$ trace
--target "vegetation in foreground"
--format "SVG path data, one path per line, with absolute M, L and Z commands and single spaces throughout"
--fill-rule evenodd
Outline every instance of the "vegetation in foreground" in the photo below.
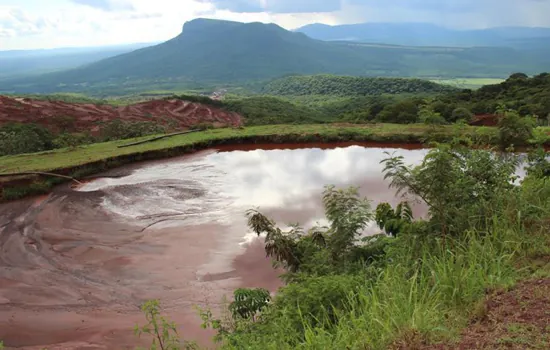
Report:
M 237 290 L 227 317 L 217 318 L 208 310 L 202 310 L 204 325 L 219 331 L 215 339 L 223 349 L 380 349 L 427 348 L 454 344 L 459 338 L 460 331 L 471 322 L 479 322 L 492 315 L 485 301 L 492 293 L 509 289 L 522 279 L 550 277 L 550 237 L 548 231 L 550 216 L 550 165 L 543 150 L 530 153 L 526 177 L 521 180 L 514 174 L 520 160 L 518 155 L 464 147 L 456 143 L 436 145 L 418 167 L 407 166 L 402 158 L 388 154 L 383 174 L 404 200 L 396 209 L 385 202 L 373 210 L 368 199 L 359 197 L 356 188 L 340 189 L 328 186 L 322 195 L 329 226 L 305 230 L 297 225 L 284 232 L 275 222 L 255 210 L 247 212 L 249 228 L 265 239 L 265 250 L 276 266 L 284 268 L 283 278 L 287 283 L 272 300 L 263 290 Z M 409 200 L 419 200 L 429 208 L 429 218 L 413 219 L 408 204 Z M 373 237 L 362 237 L 363 228 L 373 219 L 382 232 Z M 538 345 L 548 343 L 542 335 L 533 334 Z M 529 323 L 514 326 L 528 328 Z

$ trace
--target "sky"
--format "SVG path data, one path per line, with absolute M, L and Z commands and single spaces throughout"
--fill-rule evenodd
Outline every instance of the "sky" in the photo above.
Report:
M 179 34 L 184 22 L 200 17 L 248 22 L 274 22 L 287 29 L 293 29 L 311 23 L 323 23 L 332 25 L 368 22 L 416 22 L 431 23 L 456 29 L 474 29 L 501 26 L 529 26 L 550 27 L 550 0 L 0 0 L 0 50 L 98 46 L 132 43 L 145 43 L 165 41 Z

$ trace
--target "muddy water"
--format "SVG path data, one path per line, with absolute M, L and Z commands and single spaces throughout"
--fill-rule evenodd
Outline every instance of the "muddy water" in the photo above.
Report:
M 300 223 L 306 227 L 324 223 L 320 194 L 325 184 L 341 186 L 356 185 L 361 187 L 360 192 L 373 201 L 373 206 L 382 201 L 399 202 L 382 178 L 380 160 L 385 157 L 385 151 L 403 155 L 409 163 L 419 163 L 427 151 L 370 147 L 349 144 L 281 147 L 260 146 L 211 150 L 179 158 L 140 164 L 115 170 L 76 189 L 60 187 L 49 196 L 0 205 L 0 338 L 11 347 L 62 349 L 123 349 L 145 344 L 132 335 L 132 326 L 144 322 L 138 306 L 146 299 L 160 298 L 165 310 L 182 328 L 180 334 L 208 346 L 211 333 L 200 329 L 200 321 L 194 309 L 195 305 L 208 305 L 216 310 L 223 297 L 239 287 L 263 287 L 275 291 L 281 284 L 264 253 L 261 240 L 247 230 L 244 212 L 251 208 L 258 208 L 281 224 Z M 423 215 L 423 208 L 416 206 L 416 215 Z M 371 226 L 366 233 L 375 231 Z

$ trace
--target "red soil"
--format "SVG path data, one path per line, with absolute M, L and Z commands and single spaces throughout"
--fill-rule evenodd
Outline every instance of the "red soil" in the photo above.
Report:
M 499 349 L 515 349 L 519 350 L 530 349 L 550 349 L 550 279 L 546 279 L 534 280 L 521 283 L 510 291 L 496 293 L 488 297 L 482 319 L 472 323 L 468 328 L 463 331 L 462 336 L 458 343 L 450 344 L 440 344 L 429 346 L 420 346 L 419 349 L 434 350 Z
M 473 126 L 497 126 L 499 121 L 500 117 L 499 115 L 491 114 L 481 114 L 479 115 L 475 115 L 473 119 L 469 124 Z
M 15 98 L 0 96 L 0 125 L 10 122 L 29 123 L 35 123 L 40 124 L 54 131 L 67 128 L 71 131 L 99 131 L 98 123 L 119 119 L 126 121 L 152 121 L 163 124 L 172 123 L 178 128 L 189 127 L 201 123 L 211 123 L 217 126 L 238 126 L 242 124 L 242 117 L 238 114 L 207 105 L 174 99 L 170 100 L 152 100 L 122 107 L 107 105 L 80 104 L 57 101 L 51 101 L 35 100 L 27 98 Z

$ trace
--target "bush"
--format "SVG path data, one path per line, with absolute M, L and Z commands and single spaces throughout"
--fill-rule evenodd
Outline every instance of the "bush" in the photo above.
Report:
M 471 121 L 473 117 L 473 113 L 468 109 L 463 107 L 460 107 L 453 110 L 451 119 L 450 120 L 451 122 L 455 122 L 461 120 L 466 121 L 464 122 L 469 122 Z
M 54 146 L 53 141 L 53 137 L 49 130 L 39 125 L 31 123 L 27 124 L 14 124 L 6 124 L 0 128 L 0 156 L 6 155 L 37 152 L 52 149 Z
M 155 134 L 160 134 L 166 131 L 164 127 L 152 122 L 128 122 L 117 119 L 104 124 L 101 128 L 101 138 L 105 141 L 133 138 Z
M 499 131 L 499 143 L 502 148 L 505 149 L 509 147 L 526 145 L 533 135 L 534 128 L 536 124 L 533 118 L 525 117 L 521 117 L 516 111 L 506 111 L 500 120 L 498 125 Z

